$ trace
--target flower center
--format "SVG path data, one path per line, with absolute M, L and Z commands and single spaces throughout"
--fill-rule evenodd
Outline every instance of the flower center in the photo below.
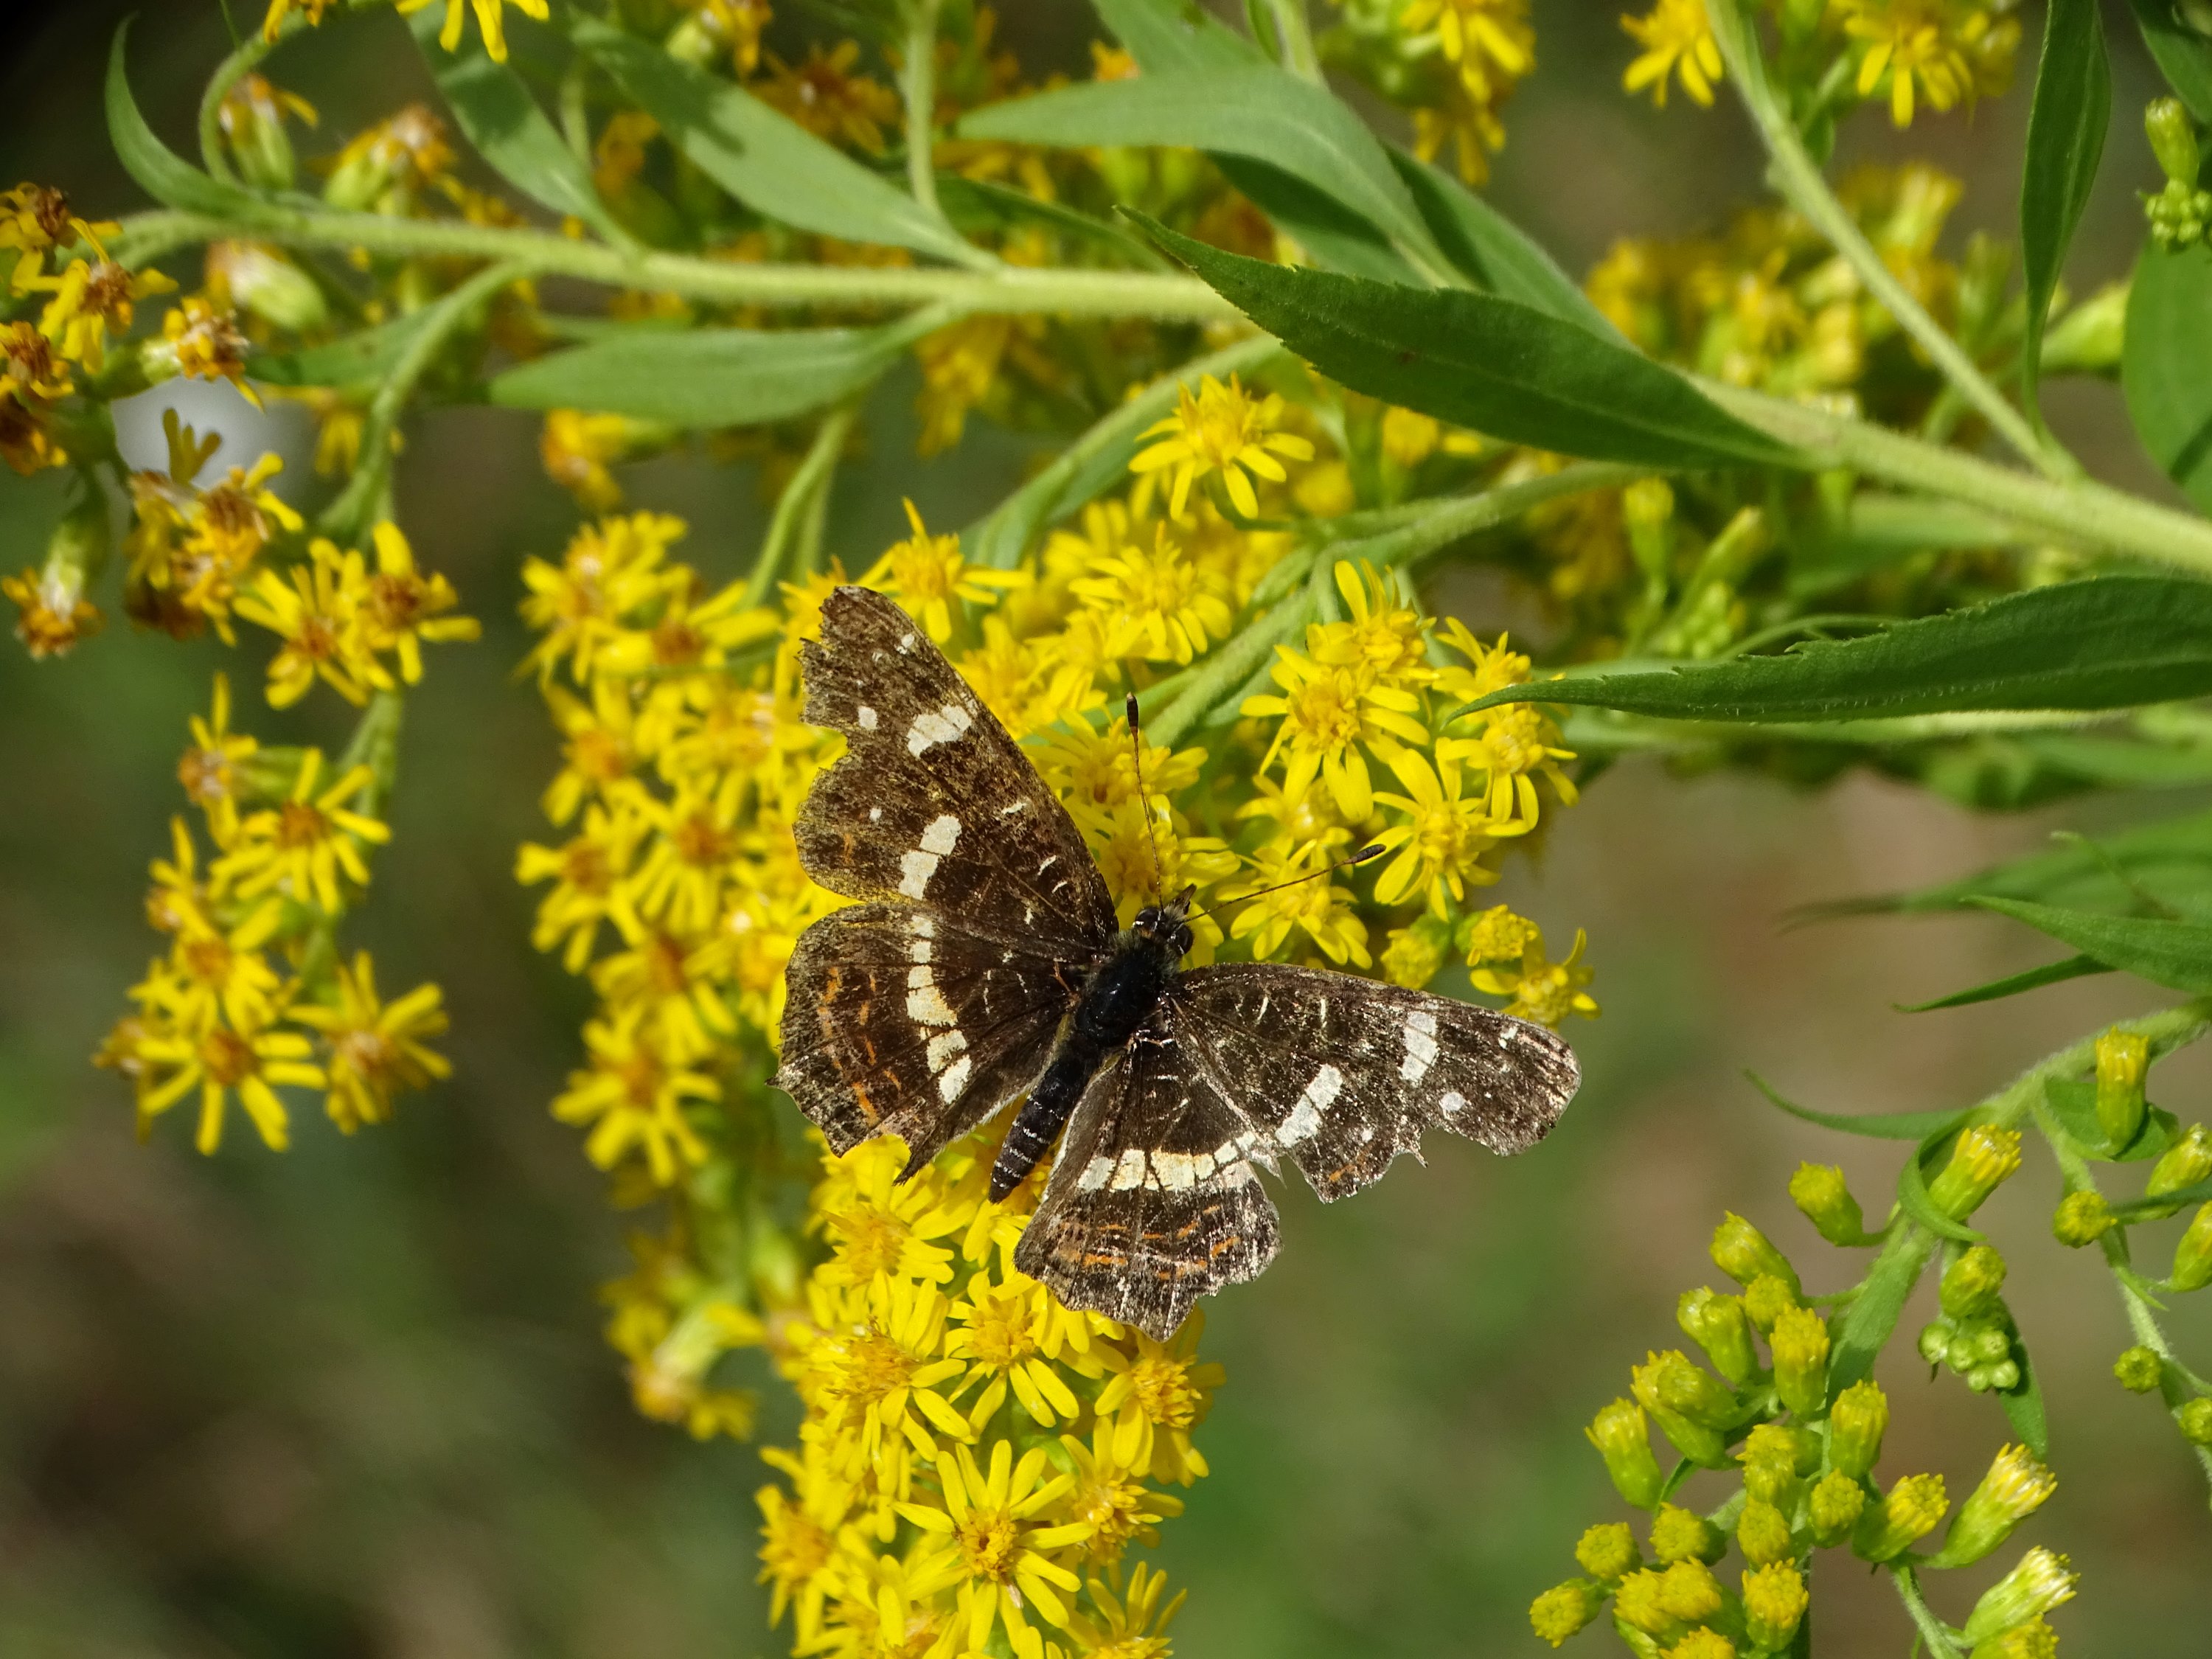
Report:
M 848 1213 L 832 1217 L 832 1224 L 840 1235 L 838 1250 L 856 1283 L 866 1285 L 878 1273 L 890 1273 L 896 1268 L 911 1231 L 905 1222 L 892 1212 L 872 1205 L 864 1205 Z
M 208 1077 L 223 1087 L 234 1086 L 256 1070 L 256 1056 L 249 1042 L 229 1029 L 219 1026 L 210 1030 L 201 1040 L 199 1049 L 201 1061 Z
M 280 848 L 293 850 L 311 848 L 329 838 L 331 833 L 331 821 L 320 809 L 308 802 L 294 800 L 284 803 L 277 816 L 276 842 Z
M 1019 1534 L 1011 1514 L 1004 1509 L 984 1510 L 972 1508 L 966 1521 L 960 1524 L 957 1536 L 962 1553 L 972 1576 L 1004 1583 L 1011 1580 L 1013 1562 L 1018 1550 Z

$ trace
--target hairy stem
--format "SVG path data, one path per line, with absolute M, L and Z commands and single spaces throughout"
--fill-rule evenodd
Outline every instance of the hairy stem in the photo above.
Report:
M 1317 85 L 1323 83 L 1323 76 L 1304 0 L 1266 0 L 1270 18 L 1280 45 L 1284 66 L 1297 76 Z
M 905 0 L 907 29 L 899 76 L 904 110 L 904 131 L 909 189 L 918 204 L 935 218 L 944 219 L 937 192 L 933 159 L 936 47 L 939 0 Z
M 766 603 L 793 545 L 802 539 L 801 532 L 826 494 L 830 478 L 858 410 L 857 397 L 832 410 L 823 418 L 809 451 L 780 495 L 745 590 L 744 604 L 748 608 Z
M 1893 1565 L 1888 1569 L 1892 1582 L 1921 1637 L 1927 1644 L 1932 1659 L 1961 1659 L 1960 1652 L 1948 1627 L 1944 1626 L 1927 1603 L 1918 1584 L 1916 1573 L 1911 1565 Z
M 1715 34 L 1730 75 L 1771 155 L 1770 179 L 1783 197 L 1837 249 L 1870 292 L 1924 350 L 1946 378 L 2022 457 L 2052 478 L 2077 476 L 2078 465 L 2037 433 L 2033 424 L 1987 380 L 1958 342 L 1937 324 L 1889 268 L 1831 190 L 1765 73 L 1753 22 L 1739 0 L 1712 0 L 1709 7 Z
M 198 113 L 198 136 L 204 164 L 210 176 L 227 184 L 238 181 L 223 148 L 221 118 L 222 105 L 234 86 L 258 65 L 273 49 L 274 43 L 264 40 L 258 28 L 247 35 L 218 66 L 205 87 Z M 297 14 L 286 16 L 279 38 L 296 22 Z

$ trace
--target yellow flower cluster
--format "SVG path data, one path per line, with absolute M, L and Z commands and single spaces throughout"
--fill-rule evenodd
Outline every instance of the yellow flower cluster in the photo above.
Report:
M 774 1618 L 793 1617 L 797 1654 L 907 1654 L 919 1659 L 1005 1650 L 1024 1659 L 1107 1653 L 1119 1659 L 1163 1659 L 1179 1596 L 1163 1604 L 1164 1580 L 1143 1565 L 1124 1571 L 1130 1547 L 1158 1542 L 1157 1525 L 1182 1510 L 1168 1486 L 1188 1486 L 1207 1472 L 1192 1437 L 1223 1379 L 1221 1367 L 1196 1358 L 1203 1316 L 1194 1314 L 1167 1344 L 1093 1314 L 1068 1312 L 1012 1263 L 1039 1184 L 1034 1178 L 1000 1205 L 986 1197 L 994 1141 L 973 1136 L 903 1187 L 895 1183 L 907 1154 L 896 1141 L 870 1142 L 828 1164 L 809 1205 L 809 1224 L 829 1250 L 805 1285 L 804 1305 L 784 1324 L 776 1360 L 805 1407 L 797 1447 L 763 1454 L 787 1482 L 763 1488 L 762 1581 L 772 1586 Z
M 1336 0 L 1342 21 L 1321 40 L 1323 54 L 1358 74 L 1383 96 L 1411 111 L 1417 154 L 1430 161 L 1450 145 L 1462 177 L 1473 185 L 1487 179 L 1490 156 L 1504 144 L 1502 109 L 1517 86 L 1534 69 L 1534 37 L 1527 0 Z
M 1860 100 L 1883 99 L 1897 128 L 1908 126 L 1921 103 L 1941 112 L 2003 91 L 2008 86 L 2021 28 L 2008 5 L 1980 3 L 1980 0 L 1833 0 L 1813 9 L 1811 24 L 1852 68 L 1850 87 Z M 1656 105 L 1664 106 L 1671 76 L 1695 102 L 1710 107 L 1724 69 L 1704 0 L 1656 0 L 1650 11 L 1640 16 L 1623 16 L 1622 26 L 1642 49 L 1624 73 L 1623 86 L 1631 94 L 1650 90 Z
M 447 1027 L 438 987 L 427 984 L 388 1004 L 380 999 L 367 951 L 347 965 L 336 956 L 336 926 L 369 880 L 366 852 L 390 838 L 377 813 L 378 769 L 365 760 L 329 763 L 320 749 L 270 750 L 231 728 L 228 681 L 218 674 L 210 716 L 195 719 L 178 774 L 215 855 L 203 866 L 201 838 L 182 817 L 172 819 L 173 856 L 155 861 L 145 914 L 169 945 L 130 994 L 137 1011 L 118 1022 L 96 1059 L 133 1081 L 142 1130 L 174 1105 L 198 1096 L 197 1147 L 209 1155 L 218 1150 L 234 1094 L 267 1146 L 281 1152 L 289 1144 L 289 1116 L 278 1087 L 320 1089 L 331 1120 L 344 1133 L 389 1118 L 394 1093 L 448 1074 L 448 1063 L 426 1044 Z

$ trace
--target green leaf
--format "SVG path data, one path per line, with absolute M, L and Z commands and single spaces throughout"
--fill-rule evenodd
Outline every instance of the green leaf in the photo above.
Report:
M 1999 1392 L 1998 1401 L 2018 1437 L 2038 1459 L 2047 1461 L 2049 1455 L 2049 1437 L 2044 1399 L 2025 1345 L 2016 1329 L 2013 1333 L 2011 1356 L 2020 1370 L 2021 1381 L 2014 1389 Z
M 556 213 L 580 219 L 609 241 L 628 247 L 635 243 L 599 198 L 589 173 L 536 102 L 522 77 L 507 64 L 494 61 L 480 46 L 466 43 L 449 53 L 437 42 L 445 9 L 441 7 L 418 11 L 408 21 L 422 55 L 465 136 L 489 166 L 518 191 Z
M 2138 1131 L 2126 1146 L 2112 1149 L 2096 1112 L 2096 1084 L 2091 1079 L 2053 1078 L 2045 1080 L 2045 1097 L 2050 1113 L 2080 1151 L 2088 1157 L 2116 1162 L 2142 1161 L 2160 1156 L 2179 1135 L 2180 1125 L 2172 1114 L 2154 1107 L 2148 1108 Z
M 728 82 L 670 57 L 656 46 L 592 19 L 576 16 L 569 26 L 572 40 L 617 81 L 625 94 L 657 120 L 673 143 L 692 163 L 747 206 L 781 223 L 856 242 L 905 247 L 958 263 L 976 263 L 981 255 L 897 186 L 817 138 L 793 121 Z
M 1850 641 L 1806 643 L 1782 655 L 1744 658 L 1711 666 L 1534 682 L 1504 689 L 1466 706 L 1468 712 L 1512 701 L 1591 705 L 1655 717 L 1751 722 L 1861 719 L 1976 710 L 2118 708 L 2212 694 L 2212 583 L 2160 576 L 2107 576 L 2022 591 L 1978 606 L 1904 623 Z
M 1456 268 L 1479 288 L 1586 328 L 1610 342 L 1620 339 L 1618 330 L 1537 243 L 1482 199 L 1443 171 L 1393 148 L 1389 156 L 1413 195 L 1437 243 Z
M 1326 374 L 1347 386 L 1510 441 L 1565 453 L 1660 466 L 1796 463 L 1796 453 L 1734 419 L 1676 373 L 1576 325 L 1514 301 L 1455 290 L 1425 290 L 1285 267 L 1226 253 L 1133 215 L 1168 249 L 1259 325 Z
M 2131 1224 L 2142 1220 L 2165 1218 L 2188 1206 L 2212 1200 L 2212 1178 L 2154 1197 L 2147 1197 L 2112 1206 L 2113 1212 L 2123 1222 Z
M 1923 1141 L 1932 1136 L 1945 1134 L 1958 1127 L 1971 1109 L 1963 1108 L 1936 1112 L 1878 1114 L 1830 1114 L 1800 1106 L 1783 1097 L 1755 1073 L 1744 1073 L 1774 1106 L 1789 1115 L 1820 1126 L 1862 1137 Z
M 1267 61 L 1257 45 L 1212 16 L 1197 0 L 1092 0 L 1102 21 L 1133 56 L 1144 73 L 1162 73 L 1177 70 L 1242 68 Z
M 131 92 L 125 64 L 130 20 L 118 27 L 112 43 L 105 87 L 105 110 L 111 141 L 126 173 L 156 201 L 178 210 L 232 219 L 253 219 L 264 204 L 251 191 L 216 179 L 189 164 L 164 145 L 146 122 Z
M 913 338 L 914 328 L 902 325 L 872 330 L 828 329 L 769 332 L 735 329 L 672 331 L 653 327 L 608 336 L 511 368 L 492 380 L 489 395 L 494 404 L 534 409 L 576 408 L 703 428 L 759 424 L 799 415 L 847 397 L 884 372 Z
M 253 380 L 280 386 L 375 386 L 388 376 L 432 313 L 427 307 L 327 343 L 287 352 L 257 353 L 249 358 L 246 374 Z
M 1120 227 L 1055 202 L 1042 201 L 1024 191 L 988 181 L 971 180 L 956 173 L 939 173 L 936 181 L 940 205 L 957 228 L 967 234 L 1000 234 L 1025 224 L 1040 224 L 1087 241 L 1115 255 L 1125 265 L 1157 270 L 1172 270 L 1171 264 L 1155 250 Z
M 1065 147 L 1181 146 L 1249 158 L 1287 173 L 1375 226 L 1404 253 L 1443 264 L 1417 206 L 1381 143 L 1352 111 L 1328 92 L 1267 63 L 1243 66 L 1146 72 L 1129 81 L 1084 82 L 984 106 L 963 118 L 957 129 L 963 137 Z
M 2179 0 L 2130 0 L 2148 48 L 2171 87 L 2199 123 L 2212 124 L 2212 40 L 2179 16 Z
M 2147 242 L 2137 264 L 2130 295 L 2121 365 L 2121 382 L 2130 421 L 2148 453 L 2200 509 L 2212 513 L 2212 244 L 2169 250 Z
M 2086 206 L 2100 161 L 2111 109 L 2111 76 L 2097 0 L 2048 0 L 2045 35 L 2029 118 L 2021 198 L 2021 252 L 2027 310 L 2021 357 L 2023 400 L 2034 410 L 2042 336 L 2067 249 Z
M 1932 1155 L 1948 1142 L 1949 1132 L 1931 1134 L 1901 1166 L 1898 1184 L 1899 1208 L 1918 1225 L 1936 1235 L 1964 1244 L 1986 1243 L 1984 1235 L 1960 1222 L 1936 1206 L 1928 1188 L 1924 1165 Z
M 1836 1391 L 1871 1376 L 1876 1356 L 1887 1343 L 1934 1249 L 1934 1237 L 1921 1228 L 1902 1224 L 1880 1254 L 1868 1276 L 1834 1328 L 1834 1345 L 1831 1365 L 1831 1389 Z
M 1899 1012 L 1917 1012 L 1948 1009 L 1996 1000 L 2073 979 L 2112 971 L 2106 965 L 2087 955 L 2075 955 L 1938 999 L 1914 1005 L 1901 1005 Z
M 1977 896 L 1969 902 L 2008 915 L 2112 967 L 2170 988 L 2194 994 L 2212 993 L 2212 924 L 2151 918 L 2113 916 L 1993 896 Z

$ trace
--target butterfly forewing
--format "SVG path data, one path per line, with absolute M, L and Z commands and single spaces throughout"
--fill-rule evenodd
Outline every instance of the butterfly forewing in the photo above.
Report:
M 839 1153 L 878 1133 L 896 1133 L 907 1142 L 916 1169 L 1029 1088 L 1046 1062 L 1055 1031 L 1081 984 L 1066 964 L 967 933 L 949 918 L 915 907 L 870 903 L 837 912 L 808 929 L 789 965 L 779 1085 L 792 1096 Z
M 1325 1201 L 1352 1193 L 1378 1177 L 1399 1152 L 1417 1151 L 1423 1129 L 1446 1127 L 1504 1155 L 1523 1151 L 1550 1129 L 1576 1091 L 1579 1069 L 1565 1042 L 1544 1028 L 1446 998 L 1341 975 L 1269 963 L 1235 963 L 1198 969 L 1181 975 L 1170 993 L 1189 1058 L 1280 1154 L 1288 1155 Z
M 1068 1127 L 1042 1202 L 1017 1247 L 1016 1266 L 1047 1284 L 1068 1307 L 1097 1311 L 1165 1340 L 1200 1296 L 1259 1274 L 1274 1255 L 1278 1242 L 1277 1215 L 1255 1168 L 1267 1155 L 1246 1120 L 1226 1102 L 1203 1071 L 1189 1066 L 1172 1004 L 1164 1003 L 1152 1026 L 1091 1081 Z
M 803 866 L 821 885 L 848 897 L 915 902 L 957 916 L 968 929 L 1067 961 L 1092 961 L 1111 946 L 1116 922 L 1105 884 L 1068 814 L 1009 735 L 935 647 L 894 603 L 864 588 L 837 588 L 823 605 L 822 642 L 805 647 L 805 720 L 844 733 L 848 752 L 817 781 L 802 810 L 795 831 Z

